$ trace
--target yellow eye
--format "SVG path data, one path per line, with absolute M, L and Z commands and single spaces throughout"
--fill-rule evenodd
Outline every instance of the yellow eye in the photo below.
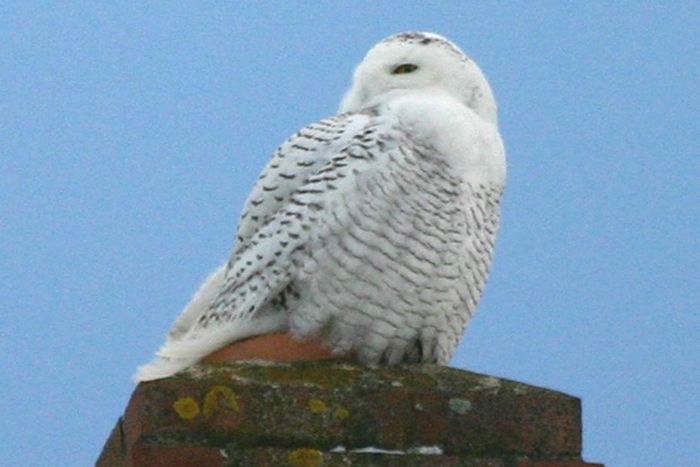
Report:
M 418 66 L 414 64 L 406 63 L 407 64 L 402 64 L 397 66 L 393 69 L 391 73 L 394 74 L 401 74 L 410 73 L 418 69 Z

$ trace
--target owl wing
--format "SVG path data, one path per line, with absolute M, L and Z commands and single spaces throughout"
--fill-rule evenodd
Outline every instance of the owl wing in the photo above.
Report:
M 342 114 L 309 125 L 292 136 L 277 149 L 259 177 L 246 202 L 238 226 L 236 247 L 229 263 L 233 261 L 254 243 L 255 234 L 276 215 L 289 204 L 295 192 L 306 184 L 310 177 L 329 164 L 335 156 L 341 153 L 347 144 L 370 123 L 371 117 L 364 114 Z
M 302 129 L 279 147 L 262 173 L 248 198 L 238 227 L 236 247 L 228 263 L 213 274 L 203 286 L 175 324 L 165 344 L 160 348 L 154 361 L 139 368 L 135 380 L 144 381 L 169 376 L 195 363 L 208 354 L 234 341 L 251 336 L 286 329 L 288 317 L 280 313 L 256 313 L 282 291 L 291 280 L 295 270 L 292 255 L 303 249 L 309 237 L 319 226 L 324 207 L 355 186 L 356 178 L 385 159 L 376 156 L 396 139 L 393 127 L 381 118 L 368 113 L 344 114 L 317 122 Z

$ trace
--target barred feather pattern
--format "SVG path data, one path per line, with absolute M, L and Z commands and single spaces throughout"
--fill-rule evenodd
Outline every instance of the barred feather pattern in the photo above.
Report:
M 334 351 L 340 353 L 356 352 L 360 360 L 366 363 L 434 362 L 447 364 L 475 309 L 488 275 L 499 218 L 500 187 L 473 186 L 453 176 L 448 166 L 439 158 L 427 156 L 427 151 L 406 151 L 405 146 L 390 155 L 390 162 L 384 171 L 360 181 L 353 192 L 343 194 L 328 221 L 310 241 L 303 254 L 308 255 L 301 265 L 301 273 L 293 286 L 299 296 L 289 306 L 291 331 L 299 336 L 322 335 Z
M 299 337 L 320 336 L 337 353 L 357 352 L 359 359 L 367 363 L 414 361 L 446 363 L 451 356 L 478 301 L 488 275 L 499 218 L 500 186 L 473 185 L 461 179 L 440 154 L 428 147 L 423 148 L 381 117 L 365 114 L 338 117 L 304 129 L 281 147 L 259 180 L 260 194 L 251 198 L 238 236 L 239 245 L 229 262 L 226 282 L 208 312 L 199 318 L 198 329 L 273 316 L 283 317 L 277 330 L 290 330 Z M 305 157 L 299 152 L 312 153 L 335 143 L 340 147 L 329 160 Z M 301 179 L 292 190 L 288 182 L 298 177 Z M 296 167 L 296 173 L 285 174 L 290 167 Z
M 505 151 L 497 128 L 496 107 L 491 90 L 477 65 L 448 40 L 431 33 L 403 33 L 381 42 L 371 50 L 355 72 L 355 84 L 343 100 L 340 114 L 305 127 L 280 146 L 261 174 L 246 203 L 239 223 L 235 248 L 228 262 L 212 274 L 180 315 L 153 362 L 139 368 L 136 380 L 143 381 L 169 376 L 189 366 L 211 352 L 242 338 L 278 331 L 288 331 L 298 338 L 318 337 L 337 354 L 350 354 L 366 364 L 413 362 L 448 363 L 481 297 L 491 265 L 505 180 Z M 397 65 L 405 72 L 394 76 Z

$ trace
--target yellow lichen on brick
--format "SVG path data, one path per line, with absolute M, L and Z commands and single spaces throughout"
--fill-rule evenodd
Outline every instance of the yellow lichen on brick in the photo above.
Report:
M 329 409 L 326 403 L 319 399 L 312 399 L 308 401 L 307 406 L 311 412 L 317 414 L 321 414 L 327 412 Z
M 297 467 L 318 467 L 322 465 L 323 461 L 323 455 L 321 451 L 315 449 L 305 448 L 301 448 L 290 452 L 287 458 L 290 466 Z
M 190 420 L 194 418 L 199 415 L 200 411 L 199 405 L 194 399 L 189 397 L 179 399 L 173 403 L 173 408 L 181 419 Z
M 218 385 L 209 390 L 205 396 L 203 406 L 203 412 L 205 417 L 210 417 L 218 412 L 230 410 L 238 412 L 240 409 L 238 402 L 238 396 L 228 387 Z
M 337 418 L 342 420 L 343 419 L 347 418 L 350 414 L 349 410 L 344 407 L 340 406 L 334 410 L 333 415 Z

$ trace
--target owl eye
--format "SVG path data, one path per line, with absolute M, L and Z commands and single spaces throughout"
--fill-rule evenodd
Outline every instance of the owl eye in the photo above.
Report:
M 394 74 L 401 74 L 410 73 L 418 69 L 418 66 L 414 64 L 408 63 L 404 63 L 406 64 L 401 64 L 397 66 L 393 69 L 391 73 Z

